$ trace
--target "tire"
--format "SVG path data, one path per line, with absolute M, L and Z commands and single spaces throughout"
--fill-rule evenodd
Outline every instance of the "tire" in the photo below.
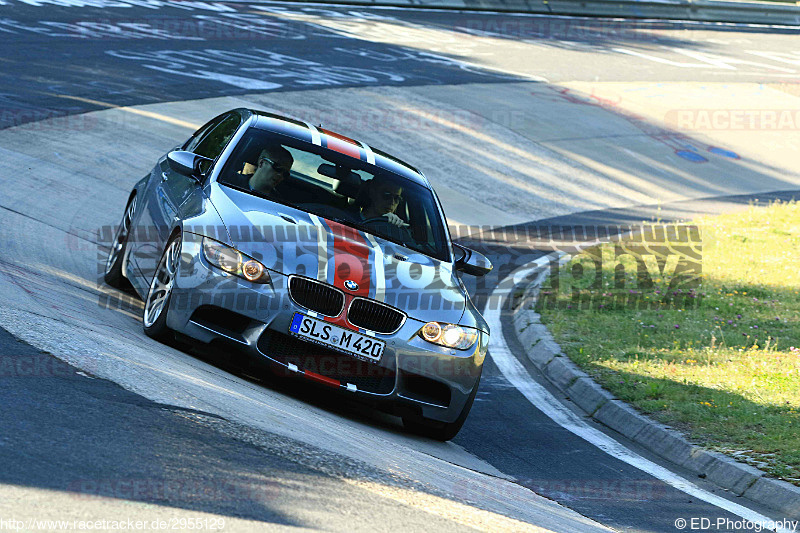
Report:
M 145 299 L 142 319 L 144 332 L 150 337 L 161 342 L 168 343 L 174 341 L 174 333 L 167 325 L 167 317 L 171 295 L 178 272 L 181 244 L 181 237 L 179 233 L 170 238 L 160 259 Z
M 441 422 L 428 419 L 418 416 L 405 416 L 402 418 L 404 428 L 408 431 L 434 440 L 443 441 L 448 441 L 455 437 L 461 429 L 470 411 L 477 393 L 480 381 L 480 376 L 461 412 L 455 421 L 450 423 Z
M 115 288 L 122 289 L 128 288 L 130 284 L 123 274 L 122 270 L 122 266 L 127 246 L 128 237 L 132 224 L 133 217 L 135 213 L 136 203 L 137 198 L 135 194 L 127 204 L 123 217 L 118 227 L 108 255 L 105 268 L 104 279 L 107 284 Z

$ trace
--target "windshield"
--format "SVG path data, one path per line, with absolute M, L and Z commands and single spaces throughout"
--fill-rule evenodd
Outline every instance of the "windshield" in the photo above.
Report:
M 432 191 L 403 177 L 351 157 L 284 136 L 252 128 L 247 131 L 226 163 L 218 179 L 219 183 L 351 226 L 441 260 L 448 261 L 444 227 Z

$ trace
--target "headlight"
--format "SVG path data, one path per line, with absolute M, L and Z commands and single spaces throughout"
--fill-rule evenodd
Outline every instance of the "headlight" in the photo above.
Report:
M 470 328 L 466 328 L 453 324 L 433 322 L 429 322 L 420 330 L 419 335 L 428 342 L 450 348 L 465 350 L 473 346 L 478 338 L 478 331 Z
M 269 283 L 271 279 L 268 272 L 264 266 L 259 262 L 231 247 L 214 240 L 204 237 L 202 243 L 203 253 L 206 260 L 212 265 L 224 271 L 243 278 L 254 283 Z

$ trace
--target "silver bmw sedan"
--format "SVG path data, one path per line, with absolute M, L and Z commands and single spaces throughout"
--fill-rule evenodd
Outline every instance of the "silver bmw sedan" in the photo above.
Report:
M 118 288 L 130 284 L 144 301 L 142 320 L 145 334 L 164 342 L 177 335 L 201 343 L 215 343 L 237 355 L 258 361 L 279 374 L 308 380 L 371 403 L 401 417 L 407 430 L 445 441 L 455 436 L 465 421 L 476 394 L 489 341 L 489 327 L 471 301 L 459 275 L 485 275 L 493 267 L 482 254 L 451 242 L 441 203 L 424 175 L 413 166 L 361 142 L 299 120 L 259 111 L 236 109 L 212 119 L 181 146 L 161 157 L 150 174 L 135 184 L 113 239 L 105 267 L 105 282 Z

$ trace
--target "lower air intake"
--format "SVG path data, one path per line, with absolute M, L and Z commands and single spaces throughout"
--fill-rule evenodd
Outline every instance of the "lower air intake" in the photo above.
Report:
M 268 357 L 285 365 L 293 364 L 300 370 L 305 370 L 340 381 L 342 385 L 351 384 L 356 386 L 359 390 L 379 394 L 390 394 L 395 387 L 395 371 L 369 362 L 361 361 L 349 355 L 281 333 L 267 329 L 258 341 L 258 350 Z

